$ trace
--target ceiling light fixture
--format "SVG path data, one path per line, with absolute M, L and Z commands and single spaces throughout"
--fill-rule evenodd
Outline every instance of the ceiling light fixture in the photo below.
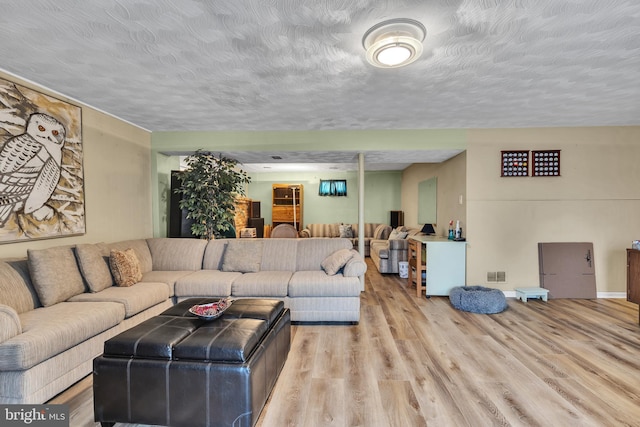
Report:
M 419 58 L 423 51 L 422 42 L 426 36 L 426 29 L 420 22 L 406 18 L 399 18 L 385 21 L 377 24 L 370 28 L 364 35 L 362 41 L 363 47 L 365 48 L 367 61 L 374 66 L 382 68 L 395 68 L 404 66 L 410 64 Z

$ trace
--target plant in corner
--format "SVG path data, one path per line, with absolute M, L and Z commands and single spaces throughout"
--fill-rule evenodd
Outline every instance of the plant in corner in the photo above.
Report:
M 178 177 L 181 185 L 174 191 L 182 196 L 179 207 L 187 212 L 186 218 L 194 220 L 190 230 L 194 235 L 204 239 L 219 238 L 224 236 L 227 231 L 231 229 L 234 222 L 236 196 L 245 194 L 244 185 L 250 182 L 247 173 L 237 168 L 238 161 L 220 155 L 216 157 L 212 153 L 201 150 L 197 150 L 194 154 L 187 157 L 186 162 L 188 168 L 180 173 Z

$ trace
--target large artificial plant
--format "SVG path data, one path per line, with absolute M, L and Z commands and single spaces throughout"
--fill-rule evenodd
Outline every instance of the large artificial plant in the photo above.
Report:
M 235 202 L 237 195 L 245 195 L 245 185 L 251 181 L 247 173 L 237 168 L 238 161 L 220 155 L 216 156 L 209 152 L 199 150 L 186 158 L 187 169 L 178 175 L 181 186 L 174 191 L 182 196 L 179 207 L 187 212 L 186 218 L 192 220 L 191 230 L 193 235 L 204 239 L 219 238 L 224 236 L 233 226 L 235 214 Z

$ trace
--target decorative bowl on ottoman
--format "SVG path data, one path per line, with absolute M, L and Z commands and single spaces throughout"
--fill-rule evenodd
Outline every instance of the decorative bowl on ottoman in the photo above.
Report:
M 196 304 L 192 306 L 189 310 L 190 313 L 198 317 L 203 320 L 212 320 L 216 319 L 222 315 L 233 302 L 230 298 L 225 298 L 218 301 L 204 304 Z
M 451 303 L 456 309 L 469 312 L 485 314 L 492 314 L 504 311 L 507 307 L 506 299 L 504 294 L 501 290 L 489 288 L 481 286 L 466 286 L 462 287 L 455 287 L 451 289 L 449 297 Z

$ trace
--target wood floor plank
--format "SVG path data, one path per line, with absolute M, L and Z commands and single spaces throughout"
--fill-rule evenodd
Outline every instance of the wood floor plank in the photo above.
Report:
M 387 425 L 390 427 L 398 427 L 413 426 L 418 427 L 427 425 L 421 411 L 415 395 L 409 381 L 381 380 L 378 384 L 386 414 Z
M 313 365 L 312 378 L 328 378 L 343 379 L 345 376 L 345 369 L 344 356 L 346 351 L 347 341 L 350 336 L 346 330 L 354 326 L 336 325 L 328 325 L 318 331 L 319 335 L 319 344 Z
M 273 390 L 268 403 L 268 410 L 263 412 L 264 418 L 258 422 L 258 426 L 285 426 L 294 427 L 301 426 L 304 421 L 304 416 L 308 404 L 313 402 L 310 397 L 310 393 L 313 365 L 318 347 L 321 345 L 320 339 L 321 335 L 317 326 L 311 326 L 303 333 L 296 333 L 291 344 L 291 349 L 287 361 Z
M 313 378 L 311 381 L 310 396 L 312 396 L 314 404 L 308 406 L 307 410 L 304 417 L 304 427 L 311 427 L 346 426 L 346 421 L 345 392 L 343 380 L 339 380 L 328 378 Z
M 403 367 L 402 360 L 397 348 L 393 343 L 393 338 L 389 327 L 385 320 L 382 310 L 378 307 L 369 306 L 363 309 L 362 314 L 365 318 L 365 329 L 370 346 L 368 358 L 379 378 L 393 380 L 406 380 L 406 372 Z
M 361 295 L 361 319 L 359 325 L 296 325 L 292 327 L 291 353 L 257 423 L 257 427 L 306 426 L 384 427 L 392 426 L 468 427 L 487 426 L 638 426 L 640 418 L 640 326 L 638 322 L 638 306 L 621 299 L 522 301 L 508 298 L 508 310 L 487 316 L 454 310 L 447 297 L 420 298 L 396 275 L 380 275 L 369 259 L 364 291 Z M 70 404 L 71 427 L 95 427 L 90 375 L 50 402 Z

